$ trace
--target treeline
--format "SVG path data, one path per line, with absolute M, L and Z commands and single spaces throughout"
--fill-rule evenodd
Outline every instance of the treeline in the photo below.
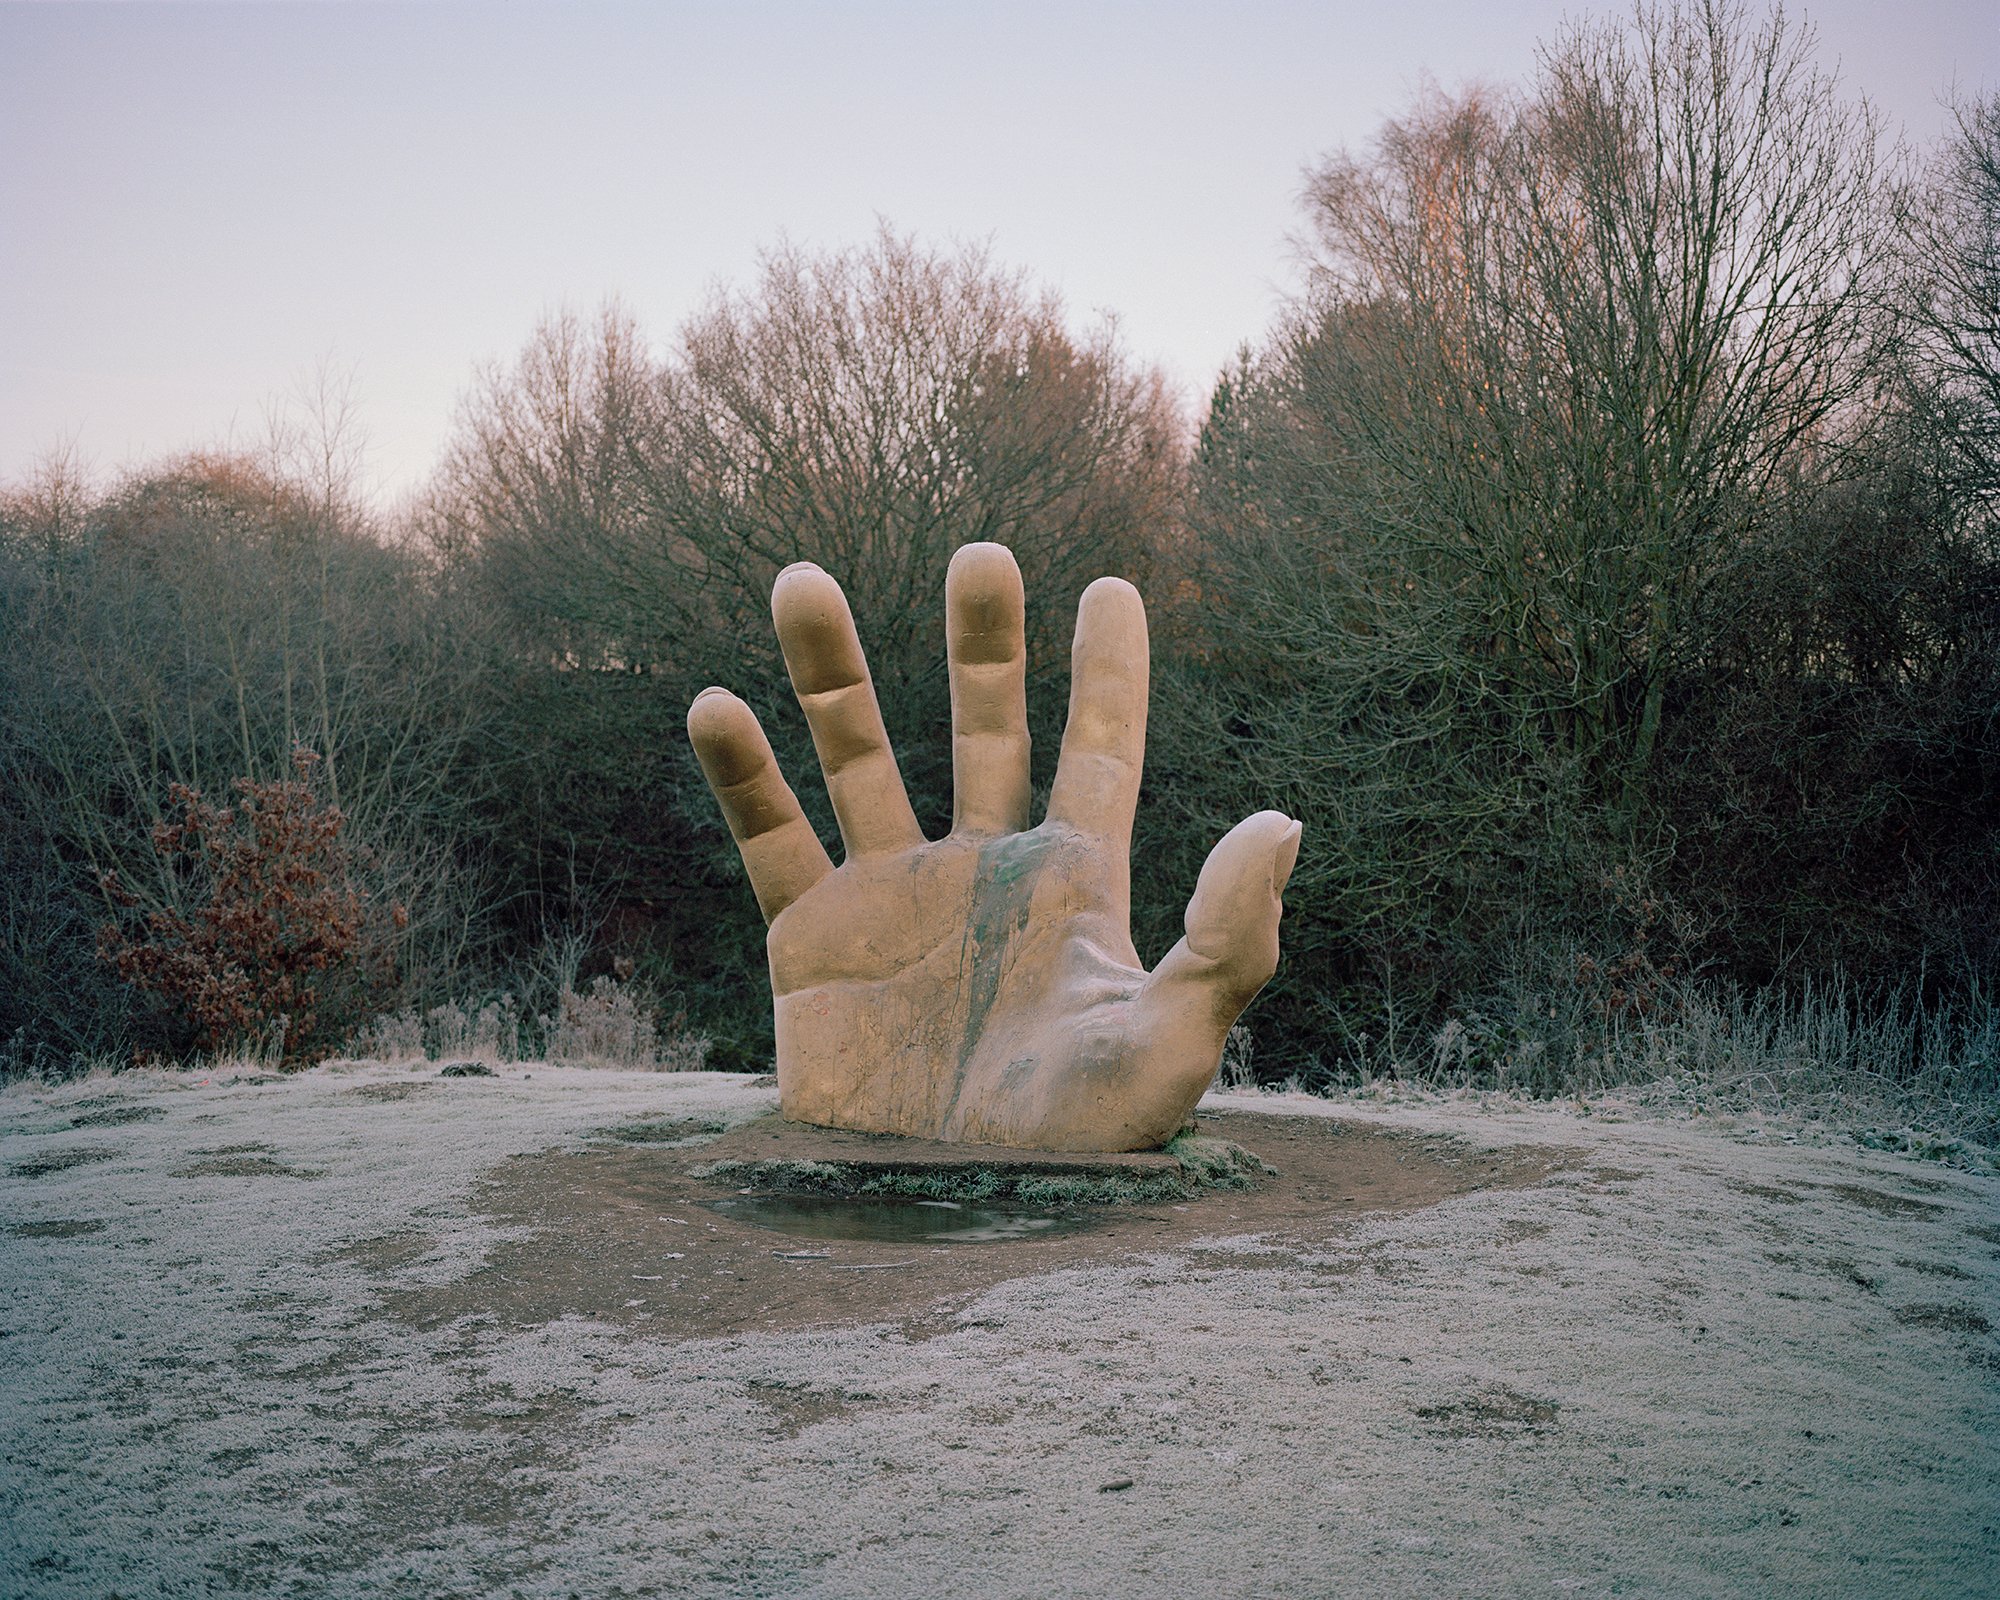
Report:
M 186 912 L 200 885 L 158 838 L 188 788 L 223 801 L 237 780 L 276 785 L 309 749 L 317 795 L 346 816 L 340 868 L 378 909 L 370 960 L 324 978 L 323 1027 L 450 1001 L 531 1017 L 605 973 L 712 1038 L 711 1065 L 761 1065 L 770 1044 L 759 918 L 681 731 L 692 694 L 720 681 L 757 706 L 813 818 L 837 840 L 767 621 L 770 580 L 791 560 L 815 559 L 847 586 L 920 821 L 948 826 L 950 759 L 940 603 L 947 558 L 968 539 L 1011 545 L 1028 581 L 1037 790 L 1047 794 L 1066 692 L 1068 624 L 1081 587 L 1104 571 L 1134 578 L 1153 612 L 1156 694 L 1133 893 L 1142 954 L 1166 949 L 1208 845 L 1242 815 L 1270 804 L 1306 820 L 1279 978 L 1248 1017 L 1258 1075 L 1316 1081 L 1422 1061 L 1557 1088 L 1619 1031 L 1659 1026 L 1705 987 L 1784 995 L 1837 983 L 1858 1007 L 1987 1006 L 2000 933 L 2000 99 L 1961 107 L 1955 136 L 1913 162 L 1821 70 L 1794 24 L 1695 4 L 1561 33 L 1519 93 L 1427 94 L 1368 145 L 1309 172 L 1310 284 L 1277 328 L 1226 373 L 1195 428 L 1155 373 L 979 251 L 936 252 L 890 232 L 842 254 L 781 250 L 657 349 L 621 310 L 547 320 L 514 364 L 478 378 L 427 492 L 389 517 L 363 503 L 336 399 L 256 456 L 192 456 L 95 488 L 58 459 L 0 501 L 0 1050 L 16 1068 L 193 1044 L 188 1011 L 123 983 L 104 957 L 107 924 Z

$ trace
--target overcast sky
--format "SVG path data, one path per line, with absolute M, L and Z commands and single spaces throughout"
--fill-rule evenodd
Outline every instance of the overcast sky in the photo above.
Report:
M 370 443 L 368 478 L 392 494 L 424 476 L 476 364 L 513 355 L 544 310 L 620 296 L 659 343 L 716 283 L 741 283 L 780 234 L 814 247 L 865 242 L 880 219 L 933 240 L 978 239 L 1062 294 L 1078 321 L 1115 313 L 1128 346 L 1199 395 L 1241 341 L 1256 339 L 1295 280 L 1288 247 L 1303 163 L 1343 144 L 1360 144 L 1423 80 L 1519 82 L 1562 15 L 1625 7 L 1523 0 L 981 5 L 856 3 L 68 5 L 0 2 L 0 480 L 66 437 L 104 474 L 173 450 L 252 439 L 267 403 L 328 361 L 351 376 Z M 1841 0 L 1808 6 L 1826 58 L 1920 142 L 1939 135 L 1946 90 L 2000 86 L 2000 9 L 1989 0 Z

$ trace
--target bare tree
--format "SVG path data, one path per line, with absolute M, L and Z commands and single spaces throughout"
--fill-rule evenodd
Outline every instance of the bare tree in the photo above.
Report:
M 1217 391 L 1196 457 L 1190 515 L 1208 559 L 1206 646 L 1161 679 L 1170 700 L 1152 778 L 1188 818 L 1211 824 L 1254 791 L 1306 820 L 1315 845 L 1293 876 L 1291 956 L 1268 1002 L 1307 1042 L 1395 1024 L 1505 970 L 1521 948 L 1545 947 L 1556 918 L 1597 938 L 1635 937 L 1678 830 L 1655 802 L 1662 736 L 1744 597 L 1742 579 L 1794 534 L 1793 501 L 1837 466 L 1879 374 L 1879 297 L 1890 258 L 1894 168 L 1874 116 L 1813 63 L 1811 34 L 1780 14 L 1693 0 L 1564 27 L 1521 90 L 1427 91 L 1362 151 L 1332 156 L 1307 174 L 1310 288 L 1262 354 L 1238 364 Z
M 1753 527 L 1782 500 L 1787 481 L 1869 379 L 1875 291 L 1890 261 L 1889 191 L 1877 117 L 1812 64 L 1812 35 L 1775 10 L 1757 24 L 1726 0 L 1640 9 L 1629 24 L 1574 23 L 1544 50 L 1532 92 L 1513 103 L 1476 92 L 1453 102 L 1435 96 L 1386 131 L 1368 157 L 1339 156 L 1313 172 L 1307 202 L 1319 244 L 1318 316 L 1305 326 L 1299 360 L 1361 440 L 1405 511 L 1396 537 L 1429 582 L 1455 585 L 1484 613 L 1497 672 L 1559 686 L 1565 737 L 1601 788 L 1630 813 L 1657 740 L 1667 680 L 1701 648 L 1691 621 Z
M 1138 561 L 1169 518 L 1178 428 L 1155 375 L 1128 367 L 1105 330 L 1080 341 L 1065 328 L 1059 306 L 973 250 L 937 255 L 884 231 L 869 250 L 815 257 L 788 247 L 767 257 L 754 291 L 720 298 L 685 328 L 662 392 L 663 449 L 648 462 L 647 486 L 656 517 L 694 545 L 705 577 L 760 607 L 772 576 L 788 562 L 806 556 L 843 575 L 880 651 L 910 669 L 929 653 L 930 600 L 952 548 L 985 538 L 1013 547 L 1032 592 L 1071 595 L 1091 576 Z
M 2000 487 L 2000 93 L 1957 106 L 1955 131 L 1932 156 L 1926 189 L 1913 211 L 1904 325 L 1912 338 L 1911 392 L 1939 439 L 1952 454 L 1958 479 L 1989 518 Z
M 286 777 L 296 748 L 317 752 L 329 795 L 336 784 L 360 860 L 382 898 L 415 908 L 397 935 L 396 961 L 405 973 L 454 960 L 463 943 L 468 876 L 479 869 L 467 824 L 482 797 L 488 752 L 477 731 L 488 701 L 462 626 L 410 554 L 384 545 L 337 482 L 288 479 L 261 460 L 198 455 L 140 474 L 86 499 L 32 485 L 0 507 L 0 553 L 6 557 L 0 701 L 0 779 L 21 850 L 45 863 L 45 891 L 65 908 L 41 920 L 69 939 L 111 910 L 99 886 L 112 873 L 148 905 L 177 907 L 181 889 L 149 844 L 175 785 L 211 793 Z
M 657 660 L 663 645 L 684 633 L 679 574 L 686 557 L 647 520 L 638 491 L 638 471 L 643 456 L 655 448 L 658 368 L 632 318 L 614 302 L 592 323 L 565 311 L 540 323 L 512 369 L 488 368 L 464 402 L 423 520 L 435 552 L 473 575 L 487 601 L 554 659 L 582 668 Z

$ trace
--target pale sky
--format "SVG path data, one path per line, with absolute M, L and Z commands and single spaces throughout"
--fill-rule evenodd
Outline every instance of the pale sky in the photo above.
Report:
M 1564 13 L 1625 13 L 1624 5 L 1491 0 L 1003 5 L 852 3 L 68 5 L 0 0 L 0 480 L 66 438 L 104 475 L 174 450 L 254 439 L 267 404 L 326 363 L 352 376 L 376 489 L 393 494 L 422 480 L 477 364 L 512 357 L 544 311 L 620 297 L 660 345 L 717 283 L 742 283 L 781 234 L 812 248 L 866 242 L 881 219 L 930 241 L 989 240 L 996 259 L 1061 292 L 1077 322 L 1115 314 L 1129 351 L 1162 366 L 1195 398 L 1243 340 L 1257 341 L 1296 279 L 1290 251 L 1302 165 L 1341 145 L 1360 145 L 1423 81 L 1518 83 Z M 1800 8 L 1820 29 L 1822 56 L 1920 143 L 1942 132 L 1946 89 L 1975 93 L 2000 85 L 2000 9 L 1989 0 L 1835 1 Z

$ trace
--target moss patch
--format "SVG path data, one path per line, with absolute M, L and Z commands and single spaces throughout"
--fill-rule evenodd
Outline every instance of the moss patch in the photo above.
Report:
M 113 1150 L 94 1147 L 73 1147 L 66 1149 L 37 1154 L 13 1165 L 7 1175 L 17 1178 L 39 1178 L 53 1175 L 87 1163 L 110 1159 L 117 1153 Z
M 602 1130 L 602 1137 L 630 1144 L 653 1145 L 682 1145 L 703 1142 L 727 1131 L 729 1123 L 719 1117 L 670 1119 L 658 1118 L 636 1120 Z
M 969 1160 L 962 1166 L 935 1164 L 908 1167 L 797 1159 L 721 1160 L 692 1170 L 692 1176 L 771 1192 L 840 1195 L 885 1195 L 973 1204 L 1008 1203 L 1037 1208 L 1071 1205 L 1147 1204 L 1183 1200 L 1203 1191 L 1244 1188 L 1276 1170 L 1240 1146 L 1212 1135 L 1184 1132 L 1164 1149 L 1176 1164 L 1172 1169 L 1082 1168 L 1071 1173 L 1027 1166 L 1015 1168 L 998 1161 Z
M 1166 1145 L 1165 1151 L 1179 1163 L 1188 1182 L 1196 1189 L 1241 1189 L 1250 1187 L 1261 1176 L 1278 1176 L 1276 1168 L 1234 1142 L 1190 1129 L 1182 1132 Z

